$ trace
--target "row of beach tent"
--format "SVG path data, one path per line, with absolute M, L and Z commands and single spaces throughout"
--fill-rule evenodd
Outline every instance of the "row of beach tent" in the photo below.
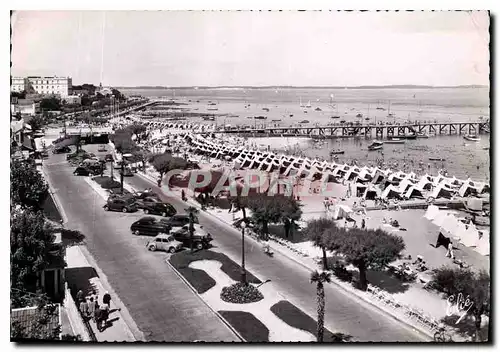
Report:
M 490 241 L 489 230 L 478 230 L 472 222 L 466 223 L 455 216 L 451 211 L 441 210 L 436 206 L 430 204 L 424 216 L 424 217 L 440 228 L 440 232 L 444 235 L 458 241 L 465 246 L 474 248 L 474 250 L 483 255 L 488 256 L 490 252 Z

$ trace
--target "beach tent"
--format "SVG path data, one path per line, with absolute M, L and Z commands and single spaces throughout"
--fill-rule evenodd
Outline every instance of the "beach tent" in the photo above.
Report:
M 360 183 L 356 183 L 355 186 L 355 196 L 358 197 L 364 197 L 366 192 L 368 188 L 368 186 Z
M 424 217 L 429 220 L 433 220 L 440 212 L 439 208 L 437 206 L 433 205 L 429 205 L 425 214 Z
M 464 225 L 465 229 L 461 229 L 457 234 L 458 237 L 460 237 L 460 244 L 461 242 L 464 246 L 471 247 L 475 247 L 478 245 L 479 237 L 479 233 L 477 229 L 474 225 L 475 224 L 472 224 L 468 225 Z
M 334 210 L 333 215 L 333 219 L 347 218 L 353 212 L 351 208 L 349 206 L 345 205 L 336 204 Z
M 466 197 L 477 194 L 477 189 L 472 186 L 469 182 L 464 182 L 458 191 L 458 195 L 461 197 Z
M 366 190 L 364 197 L 368 200 L 373 200 L 380 196 L 380 190 L 376 187 L 370 184 Z
M 490 252 L 490 239 L 489 234 L 485 233 L 478 242 L 478 243 L 475 249 L 477 252 L 485 256 L 489 256 Z
M 454 192 L 455 191 L 451 189 L 442 184 L 437 185 L 435 188 L 429 196 L 435 198 L 433 199 L 444 198 L 451 199 Z
M 404 194 L 404 198 L 408 199 L 415 198 L 425 198 L 424 193 L 423 195 L 423 190 L 418 188 L 417 186 L 410 186 L 408 190 Z
M 443 211 L 440 210 L 436 215 L 432 221 L 433 224 L 439 227 L 440 227 L 443 225 L 447 218 L 449 214 L 447 212 Z
M 387 199 L 396 198 L 398 199 L 401 198 L 401 193 L 398 188 L 392 185 L 390 185 L 386 188 L 385 188 L 381 195 L 382 200 L 383 199 Z

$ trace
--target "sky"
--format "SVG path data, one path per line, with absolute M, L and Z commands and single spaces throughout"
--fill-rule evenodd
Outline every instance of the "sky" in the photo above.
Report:
M 303 86 L 334 86 L 395 85 L 404 84 L 446 86 L 477 84 L 489 85 L 489 18 L 487 12 L 365 12 L 285 11 L 281 12 L 183 11 L 20 11 L 12 16 L 12 76 L 47 75 L 69 76 L 73 78 L 73 84 L 92 83 L 107 86 L 274 86 L 282 85 Z

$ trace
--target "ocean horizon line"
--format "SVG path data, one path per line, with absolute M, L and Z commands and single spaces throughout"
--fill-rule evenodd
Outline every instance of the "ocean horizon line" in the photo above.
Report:
M 114 86 L 114 88 L 121 89 L 422 89 L 465 88 L 489 88 L 489 85 L 467 85 L 445 86 L 417 85 L 373 85 L 351 86 L 288 86 L 283 85 L 269 86 L 215 86 L 196 86 L 190 85 L 192 86 Z

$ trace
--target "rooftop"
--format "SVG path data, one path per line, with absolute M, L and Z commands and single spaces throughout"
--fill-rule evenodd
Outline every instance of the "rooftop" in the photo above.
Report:
M 56 313 L 50 317 L 50 321 L 46 324 L 38 324 L 39 319 L 43 317 L 43 312 L 36 307 L 31 307 L 12 309 L 11 312 L 11 324 L 17 321 L 23 330 L 23 335 L 26 338 L 39 338 L 45 336 L 49 336 L 53 335 L 54 330 L 59 327 L 60 308 L 58 304 Z

